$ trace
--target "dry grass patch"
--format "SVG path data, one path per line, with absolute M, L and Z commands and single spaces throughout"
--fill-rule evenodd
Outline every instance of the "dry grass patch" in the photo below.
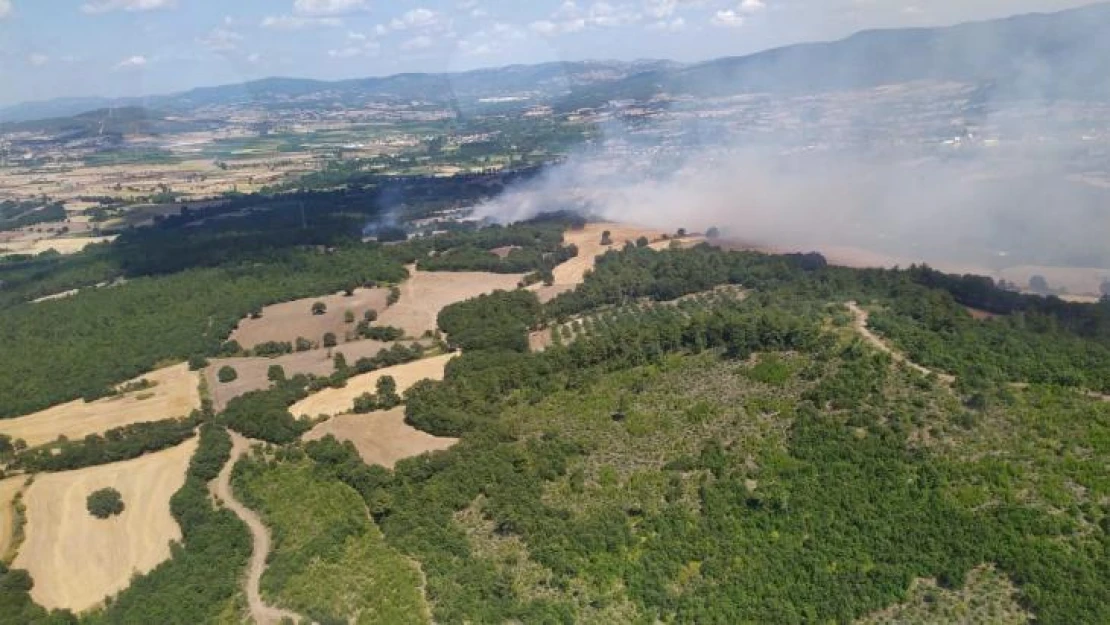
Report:
M 353 296 L 347 297 L 343 293 L 297 300 L 274 305 L 263 308 L 261 319 L 243 319 L 230 337 L 247 350 L 265 342 L 294 342 L 299 336 L 320 344 L 324 334 L 332 332 L 341 340 L 345 337 L 353 337 L 357 323 L 363 319 L 363 315 L 368 309 L 380 313 L 385 310 L 388 294 L 388 289 L 356 289 Z M 317 302 L 323 302 L 327 308 L 326 314 L 312 315 L 312 305 Z M 353 311 L 355 322 L 346 323 L 345 316 L 347 310 Z
M 447 363 L 454 358 L 456 354 L 446 354 L 391 367 L 351 378 L 345 387 L 325 389 L 298 402 L 289 409 L 294 416 L 308 415 L 314 417 L 321 415 L 333 416 L 351 411 L 356 398 L 366 393 L 375 393 L 377 380 L 384 376 L 392 376 L 396 382 L 397 392 L 401 394 L 418 382 L 425 379 L 442 380 Z
M 270 384 L 268 377 L 269 368 L 274 365 L 281 366 L 289 378 L 298 374 L 328 376 L 334 372 L 334 356 L 342 353 L 349 365 L 354 366 L 357 360 L 376 356 L 381 350 L 389 348 L 395 344 L 369 340 L 347 342 L 329 350 L 324 348 L 291 354 L 275 358 L 236 358 L 212 359 L 204 373 L 216 411 L 223 410 L 229 401 L 248 392 L 269 388 Z M 232 366 L 238 374 L 237 379 L 229 383 L 220 383 L 216 375 L 222 366 Z
M 143 375 L 132 382 L 145 379 L 155 383 L 153 387 L 90 402 L 77 400 L 22 417 L 0 420 L 0 433 L 26 441 L 29 446 L 37 446 L 53 442 L 60 436 L 76 439 L 134 423 L 156 421 L 187 416 L 200 405 L 197 374 L 189 371 L 187 365 L 180 364 Z
M 170 557 L 170 542 L 181 538 L 181 532 L 170 511 L 170 497 L 184 485 L 186 469 L 198 443 L 195 438 L 176 447 L 129 461 L 68 472 L 39 475 L 23 496 L 27 512 L 26 539 L 13 566 L 28 570 L 36 582 L 31 594 L 36 602 L 48 608 L 67 608 L 78 612 L 90 609 L 128 586 L 134 575 L 147 572 Z M 125 508 L 122 514 L 104 520 L 93 517 L 85 507 L 89 493 L 108 486 L 121 492 Z
M 556 267 L 553 271 L 555 280 L 552 286 L 540 285 L 533 287 L 542 301 L 546 303 L 559 294 L 572 290 L 583 281 L 586 272 L 594 268 L 597 256 L 604 254 L 611 249 L 619 250 L 628 242 L 634 242 L 641 237 L 647 237 L 654 249 L 664 249 L 671 244 L 671 240 L 663 238 L 669 234 L 659 230 L 618 223 L 592 223 L 579 230 L 570 230 L 565 233 L 564 240 L 566 244 L 573 244 L 578 247 L 579 255 Z M 605 231 L 610 231 L 611 245 L 602 245 L 602 236 Z
M 305 440 L 319 440 L 331 434 L 341 441 L 352 441 L 364 462 L 371 465 L 376 464 L 392 469 L 398 461 L 428 452 L 445 450 L 457 443 L 458 439 L 436 437 L 417 430 L 405 423 L 405 408 L 400 407 L 387 411 L 382 411 L 365 414 L 347 414 L 335 417 L 318 425 L 305 435 Z
M 22 476 L 0 480 L 0 561 L 4 561 L 13 547 L 16 531 L 16 497 L 23 489 L 28 479 Z
M 498 274 L 482 272 L 421 272 L 409 266 L 410 278 L 400 285 L 401 295 L 400 301 L 380 315 L 377 325 L 398 327 L 404 330 L 407 336 L 419 337 L 430 331 L 434 332 L 437 327 L 437 318 L 440 311 L 449 305 L 499 290 L 515 290 L 523 277 L 523 274 Z
M 980 567 L 969 572 L 964 588 L 949 590 L 940 588 L 933 579 L 916 579 L 912 584 L 906 601 L 864 618 L 856 621 L 857 625 L 916 624 L 949 623 L 1005 625 L 1018 625 L 1032 622 L 1032 615 L 1023 609 L 1017 601 L 1018 590 L 1008 578 L 991 567 Z
M 63 255 L 75 254 L 83 250 L 88 246 L 93 244 L 113 241 L 116 236 L 104 236 L 100 237 L 68 237 L 42 238 L 31 240 L 19 240 L 2 243 L 5 254 L 23 254 L 36 255 L 50 250 L 54 250 Z

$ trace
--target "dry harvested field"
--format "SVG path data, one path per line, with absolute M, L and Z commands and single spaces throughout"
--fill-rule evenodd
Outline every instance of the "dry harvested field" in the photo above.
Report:
M 628 242 L 633 242 L 645 235 L 656 249 L 665 249 L 671 242 L 662 238 L 669 233 L 659 230 L 618 223 L 591 223 L 581 230 L 568 230 L 564 237 L 565 243 L 577 245 L 580 255 L 556 267 L 553 272 L 555 278 L 553 286 L 536 285 L 532 288 L 543 302 L 549 301 L 559 294 L 573 289 L 584 280 L 585 273 L 594 267 L 597 256 L 602 255 L 610 249 L 620 249 Z M 612 245 L 606 246 L 601 244 L 602 235 L 607 229 L 611 235 Z
M 0 420 L 0 434 L 6 434 L 15 439 L 24 439 L 30 447 L 54 442 L 60 434 L 73 439 L 134 423 L 154 421 L 187 416 L 191 411 L 200 407 L 197 373 L 189 371 L 187 365 L 181 364 L 145 374 L 134 381 L 146 379 L 156 383 L 154 387 L 88 403 L 82 400 L 77 400 L 22 417 Z
M 400 407 L 387 411 L 382 411 L 365 414 L 348 414 L 334 417 L 318 425 L 304 436 L 305 440 L 316 440 L 332 435 L 342 441 L 352 441 L 364 462 L 368 464 L 377 464 L 391 469 L 398 461 L 428 452 L 448 449 L 456 443 L 457 439 L 436 437 L 415 429 L 405 423 L 404 407 Z
M 480 272 L 421 272 L 409 266 L 410 278 L 400 285 L 401 295 L 399 303 L 390 307 L 380 315 L 377 325 L 400 327 L 411 337 L 421 337 L 426 331 L 436 331 L 438 314 L 446 306 L 498 290 L 515 290 L 523 277 L 523 274 L 499 274 Z
M 24 488 L 28 478 L 24 476 L 19 476 L 0 480 L 0 562 L 6 556 L 11 546 L 15 527 L 14 497 Z
M 260 319 L 243 319 L 230 337 L 247 350 L 266 342 L 294 342 L 299 336 L 317 343 L 321 342 L 324 334 L 331 332 L 341 339 L 354 331 L 358 321 L 362 320 L 366 310 L 372 309 L 379 313 L 385 310 L 388 296 L 388 289 L 357 289 L 352 297 L 347 297 L 342 293 L 292 301 L 265 307 Z M 318 301 L 326 303 L 327 313 L 322 315 L 313 315 L 311 309 L 313 304 Z M 346 323 L 344 318 L 346 310 L 351 310 L 356 316 L 356 323 Z
M 133 575 L 146 572 L 170 557 L 169 541 L 180 540 L 181 532 L 170 511 L 170 497 L 184 484 L 186 468 L 197 445 L 196 437 L 179 446 L 129 461 L 68 472 L 39 475 L 27 490 L 23 500 L 27 510 L 26 538 L 14 563 L 14 567 L 28 570 L 36 582 L 31 594 L 36 602 L 48 608 L 66 608 L 76 611 L 88 610 L 129 585 Z M 86 497 L 97 489 L 112 487 L 121 493 L 126 508 L 121 515 L 101 520 L 89 514 L 86 507 Z
M 251 391 L 269 388 L 268 372 L 271 365 L 282 366 L 287 376 L 299 374 L 326 376 L 334 372 L 334 355 L 341 353 L 352 367 L 358 359 L 377 355 L 382 349 L 386 349 L 395 344 L 368 340 L 346 343 L 330 349 L 319 349 L 290 354 L 276 358 L 239 358 L 211 359 L 209 367 L 205 369 L 205 375 L 215 409 L 222 411 L 230 400 Z M 220 383 L 217 377 L 218 371 L 222 366 L 230 366 L 236 369 L 239 378 L 230 383 Z
M 398 393 L 401 394 L 417 382 L 425 379 L 442 380 L 447 364 L 456 354 L 446 354 L 388 368 L 351 378 L 345 387 L 337 389 L 333 388 L 325 389 L 298 402 L 289 409 L 294 416 L 307 415 L 314 418 L 320 415 L 333 416 L 351 411 L 355 399 L 365 393 L 375 393 L 378 379 L 384 376 L 391 376 L 395 379 Z
M 130 199 L 157 193 L 162 184 L 172 187 L 175 192 L 183 194 L 186 201 L 204 200 L 234 189 L 247 194 L 293 174 L 312 171 L 312 155 L 297 153 L 284 153 L 280 158 L 252 159 L 237 159 L 227 171 L 219 168 L 213 159 L 199 159 L 163 164 L 84 165 L 71 163 L 54 167 L 0 169 L 0 190 L 17 197 L 35 197 L 43 194 L 67 202 L 83 196 L 109 196 Z
M 19 239 L 0 243 L 0 255 L 9 254 L 23 254 L 36 255 L 50 250 L 54 250 L 63 255 L 75 254 L 92 244 L 112 241 L 117 237 L 113 236 L 91 237 L 71 237 L 65 236 L 53 238 Z

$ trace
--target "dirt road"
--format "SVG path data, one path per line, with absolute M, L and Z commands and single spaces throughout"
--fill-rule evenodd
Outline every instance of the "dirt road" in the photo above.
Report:
M 211 492 L 222 501 L 233 512 L 248 525 L 253 538 L 253 549 L 244 588 L 252 618 L 259 625 L 280 624 L 284 618 L 296 622 L 301 622 L 303 618 L 294 613 L 266 605 L 261 598 L 260 589 L 260 581 L 265 569 L 271 546 L 269 531 L 256 513 L 245 506 L 234 497 L 230 483 L 232 470 L 236 462 L 249 448 L 249 441 L 238 434 L 232 433 L 233 446 L 230 459 L 218 476 L 210 485 Z
M 924 375 L 934 374 L 941 380 L 948 384 L 952 384 L 957 380 L 951 375 L 933 371 L 908 359 L 904 354 L 892 348 L 870 330 L 868 326 L 869 313 L 861 308 L 854 301 L 847 304 L 854 317 L 853 327 L 866 341 L 881 351 L 889 355 L 897 362 L 902 363 L 914 370 Z

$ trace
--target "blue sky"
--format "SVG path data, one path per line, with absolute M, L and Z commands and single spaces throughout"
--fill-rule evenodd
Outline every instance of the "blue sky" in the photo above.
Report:
M 592 58 L 669 58 L 684 61 L 747 53 L 792 42 L 837 38 L 865 28 L 944 24 L 1031 11 L 1050 11 L 1086 4 L 1084 0 L 391 0 L 0 0 L 0 104 L 65 96 L 111 96 L 155 94 L 276 75 L 333 79 L 412 71 L 450 71 L 509 64 Z

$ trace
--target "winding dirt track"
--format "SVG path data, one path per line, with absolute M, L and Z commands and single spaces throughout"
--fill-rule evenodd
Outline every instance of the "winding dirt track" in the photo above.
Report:
M 934 374 L 941 380 L 948 384 L 952 384 L 957 380 L 954 376 L 929 369 L 908 359 L 905 355 L 886 344 L 883 340 L 871 331 L 868 326 L 869 313 L 861 308 L 854 302 L 848 302 L 847 306 L 854 316 L 854 327 L 858 334 L 876 348 L 892 357 L 896 362 L 901 363 L 924 375 Z
M 878 349 L 888 354 L 897 362 L 903 363 L 907 366 L 925 375 L 934 374 L 941 380 L 950 385 L 956 383 L 956 376 L 931 370 L 910 360 L 903 354 L 888 345 L 868 328 L 869 313 L 858 306 L 857 302 L 848 302 L 847 306 L 854 316 L 854 328 L 866 341 Z M 1092 399 L 1110 402 L 1110 395 L 1102 394 L 1095 391 L 1079 390 L 1080 393 Z M 1029 387 L 1029 383 L 1015 382 L 1009 385 L 1016 389 L 1024 389 Z
M 253 550 L 244 587 L 252 619 L 260 625 L 280 624 L 284 618 L 295 622 L 302 622 L 302 617 L 295 613 L 266 605 L 260 595 L 260 581 L 266 567 L 267 558 L 271 548 L 270 534 L 258 515 L 235 498 L 230 483 L 232 470 L 236 462 L 249 448 L 249 441 L 241 435 L 231 432 L 233 444 L 230 459 L 210 486 L 211 492 L 223 502 L 233 512 L 248 525 L 253 538 Z

